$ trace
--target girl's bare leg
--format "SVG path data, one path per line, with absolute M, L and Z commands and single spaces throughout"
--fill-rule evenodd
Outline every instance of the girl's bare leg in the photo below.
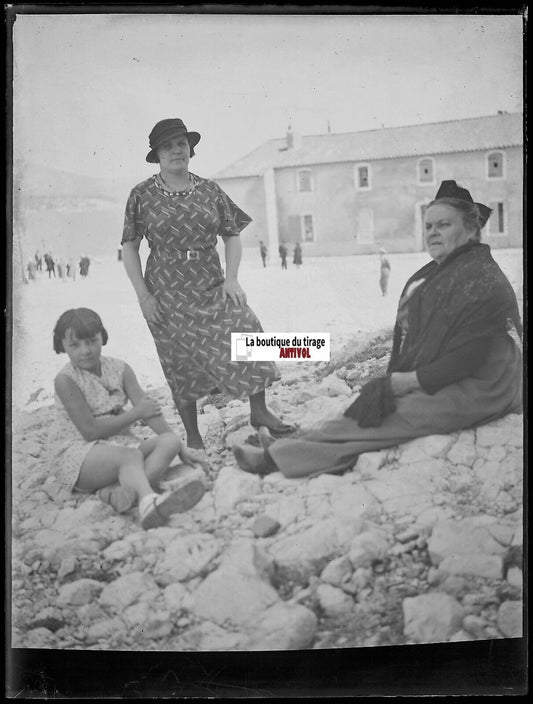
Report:
M 181 440 L 173 433 L 162 433 L 141 443 L 139 449 L 142 453 L 144 458 L 144 470 L 147 478 L 150 484 L 157 483 L 163 476 L 173 459 L 177 456 L 181 446 Z
M 131 487 L 136 493 L 138 500 L 147 495 L 152 494 L 153 490 L 145 473 L 143 453 L 138 449 L 102 444 L 96 444 L 89 452 L 83 463 L 75 488 L 85 491 L 94 491 L 115 483 L 118 481 L 121 485 Z

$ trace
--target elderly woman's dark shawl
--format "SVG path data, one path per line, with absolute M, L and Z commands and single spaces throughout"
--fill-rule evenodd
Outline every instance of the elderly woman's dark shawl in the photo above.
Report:
M 428 364 L 470 342 L 503 334 L 514 327 L 521 337 L 522 329 L 516 296 L 508 280 L 492 257 L 489 246 L 475 241 L 455 249 L 441 265 L 433 261 L 424 266 L 409 279 L 400 298 L 400 308 L 407 290 L 413 282 L 424 280 L 413 292 L 407 302 L 407 332 L 404 333 L 398 319 L 395 326 L 391 358 L 387 373 L 413 371 L 423 365 Z

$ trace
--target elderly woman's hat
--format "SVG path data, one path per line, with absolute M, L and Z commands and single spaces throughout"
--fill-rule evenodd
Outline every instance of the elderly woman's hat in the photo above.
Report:
M 188 131 L 182 120 L 178 118 L 163 119 L 157 123 L 152 130 L 149 136 L 149 142 L 150 150 L 146 157 L 146 161 L 150 163 L 158 163 L 157 149 L 168 140 L 178 136 L 185 135 L 189 142 L 191 150 L 191 156 L 194 156 L 194 147 L 200 140 L 201 136 L 198 132 Z
M 478 208 L 481 219 L 481 227 L 484 227 L 492 212 L 492 209 L 485 205 L 474 201 L 470 193 L 467 189 L 461 187 L 453 180 L 444 180 L 441 184 L 434 200 L 438 200 L 444 198 L 452 198 L 475 204 Z

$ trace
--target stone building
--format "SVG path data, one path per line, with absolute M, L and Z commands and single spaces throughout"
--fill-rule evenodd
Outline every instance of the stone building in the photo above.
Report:
M 491 116 L 339 134 L 331 133 L 297 138 L 290 129 L 285 138 L 269 140 L 247 155 L 215 174 L 213 178 L 254 220 L 242 233 L 243 246 L 256 246 L 262 238 L 274 252 L 280 242 L 302 242 L 307 256 L 337 255 L 375 252 L 381 245 L 391 252 L 423 251 L 423 214 L 442 180 L 453 179 L 471 191 L 475 199 L 491 206 L 494 211 L 482 237 L 494 247 L 522 247 L 523 232 L 523 114 L 501 112 Z

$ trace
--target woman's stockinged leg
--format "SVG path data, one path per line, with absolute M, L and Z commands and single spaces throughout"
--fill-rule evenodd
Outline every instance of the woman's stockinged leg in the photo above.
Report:
M 103 444 L 95 444 L 88 453 L 82 465 L 75 488 L 84 491 L 95 491 L 118 481 L 121 485 L 130 487 L 134 490 L 139 500 L 144 496 L 154 492 L 145 474 L 144 459 L 141 451 L 137 449 Z
M 172 433 L 162 433 L 143 442 L 139 448 L 144 457 L 144 469 L 147 479 L 152 485 L 158 482 L 163 476 L 172 461 L 178 454 L 181 447 L 181 442 L 177 436 Z
M 187 446 L 196 449 L 205 449 L 204 443 L 199 431 L 197 421 L 197 408 L 196 401 L 192 401 L 188 402 L 175 402 L 186 432 L 187 438 Z
M 250 395 L 249 399 L 250 403 L 250 424 L 257 428 L 264 426 L 268 427 L 273 432 L 286 432 L 292 428 L 285 424 L 270 411 L 266 405 L 265 391 L 263 390 L 253 395 Z

